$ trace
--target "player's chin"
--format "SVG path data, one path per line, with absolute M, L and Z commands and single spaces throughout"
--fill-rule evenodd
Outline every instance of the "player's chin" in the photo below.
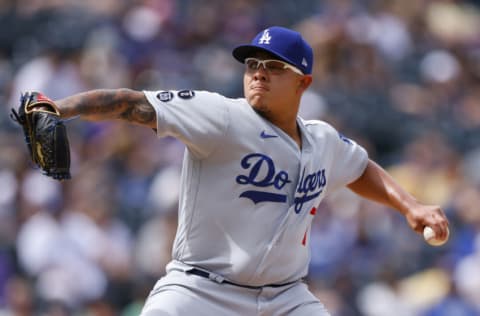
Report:
M 247 98 L 248 103 L 253 107 L 255 108 L 259 108 L 266 107 L 267 102 L 266 97 L 263 93 L 252 93 L 254 94 L 250 94 Z
M 265 108 L 265 103 L 259 98 L 254 98 L 256 97 L 249 99 L 248 102 L 252 108 L 257 109 Z
M 254 111 L 261 115 L 262 116 L 266 117 L 270 111 L 269 112 L 269 107 L 264 103 L 255 103 L 255 102 L 250 104 Z

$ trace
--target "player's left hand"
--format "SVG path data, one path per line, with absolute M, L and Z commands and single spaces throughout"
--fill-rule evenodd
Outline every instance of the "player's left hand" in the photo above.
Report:
M 435 205 L 429 205 L 419 204 L 415 206 L 410 208 L 408 213 L 405 215 L 408 223 L 411 228 L 417 233 L 422 234 L 425 226 L 429 226 L 434 230 L 436 238 L 440 239 L 444 239 L 448 238 L 448 231 L 449 223 L 447 218 L 444 212 L 439 206 Z
M 44 174 L 58 180 L 70 179 L 70 151 L 66 128 L 60 117 L 60 111 L 53 101 L 40 93 L 36 92 L 27 92 L 21 95 L 20 104 L 17 111 L 12 108 L 12 119 L 22 127 L 31 158 L 34 163 L 43 170 Z

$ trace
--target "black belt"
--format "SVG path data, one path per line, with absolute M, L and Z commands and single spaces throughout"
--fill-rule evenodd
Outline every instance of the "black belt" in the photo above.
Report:
M 225 279 L 221 276 L 210 272 L 195 268 L 186 271 L 186 273 L 195 275 L 209 279 L 218 283 L 223 283 L 235 286 L 240 287 L 251 289 L 261 289 L 264 287 L 271 287 L 276 288 L 285 286 L 293 284 L 299 281 L 300 280 L 297 280 L 285 283 L 279 284 L 269 284 L 261 286 L 254 286 L 239 284 L 229 281 Z

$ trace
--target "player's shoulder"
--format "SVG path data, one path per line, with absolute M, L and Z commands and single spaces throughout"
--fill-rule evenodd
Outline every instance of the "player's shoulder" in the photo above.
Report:
M 203 101 L 208 101 L 213 102 L 222 103 L 226 105 L 236 106 L 239 105 L 243 106 L 248 105 L 247 101 L 243 98 L 239 98 L 231 97 L 215 92 L 203 90 L 196 90 L 192 92 L 197 96 Z
M 211 91 L 205 90 L 189 90 L 187 91 L 192 91 L 194 94 L 202 97 L 209 98 L 219 99 L 231 102 L 237 102 L 242 100 L 242 98 L 238 98 L 230 97 L 226 95 L 222 94 L 218 92 Z
M 336 128 L 332 125 L 327 122 L 320 120 L 304 120 L 300 118 L 301 121 L 304 127 L 307 131 L 310 136 L 317 140 L 323 140 L 327 139 L 339 141 L 340 140 L 342 144 L 347 143 L 345 144 L 352 145 L 356 143 L 345 136 Z
M 234 103 L 241 102 L 242 99 L 237 99 L 225 96 L 219 93 L 205 90 L 183 89 L 176 90 L 154 90 L 150 91 L 146 90 L 142 91 L 149 96 L 155 101 L 159 101 L 166 104 L 180 102 L 195 103 L 199 101 L 202 102 L 229 103 Z
M 330 124 L 324 121 L 320 120 L 307 120 L 300 118 L 299 118 L 305 128 L 310 132 L 316 134 L 329 134 L 331 133 L 336 134 L 338 133 L 335 127 L 334 127 Z

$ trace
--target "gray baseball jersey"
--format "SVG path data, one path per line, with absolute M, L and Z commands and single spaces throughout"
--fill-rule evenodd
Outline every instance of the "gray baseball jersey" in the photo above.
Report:
M 355 180 L 362 174 L 369 160 L 366 151 L 353 141 L 342 136 L 333 127 L 322 121 L 305 121 L 299 117 L 297 121 L 302 135 L 302 150 L 288 135 L 255 112 L 244 98 L 233 99 L 214 93 L 203 91 L 182 90 L 178 91 L 144 91 L 146 97 L 156 110 L 158 123 L 157 132 L 159 137 L 170 136 L 178 138 L 186 145 L 181 182 L 178 228 L 173 248 L 173 260 L 209 270 L 237 283 L 255 286 L 290 282 L 306 276 L 310 257 L 309 240 L 309 230 L 317 207 L 326 194 Z

